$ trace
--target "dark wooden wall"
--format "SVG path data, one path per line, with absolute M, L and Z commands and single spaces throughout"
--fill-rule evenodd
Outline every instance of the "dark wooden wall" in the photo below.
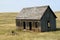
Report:
M 43 16 L 42 20 L 41 21 L 41 31 L 50 31 L 53 30 L 51 31 L 56 30 L 56 19 L 54 15 L 53 14 L 52 10 L 48 8 Z M 50 23 L 50 27 L 48 27 L 48 23 Z

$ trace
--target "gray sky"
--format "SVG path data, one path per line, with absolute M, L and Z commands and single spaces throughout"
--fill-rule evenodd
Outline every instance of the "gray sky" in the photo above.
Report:
M 19 12 L 22 8 L 27 7 L 32 7 L 45 5 L 50 5 L 51 9 L 54 11 L 60 11 L 60 0 L 0 0 L 0 12 Z

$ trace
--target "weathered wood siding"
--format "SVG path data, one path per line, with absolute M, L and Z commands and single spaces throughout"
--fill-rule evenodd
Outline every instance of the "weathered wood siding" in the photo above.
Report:
M 52 10 L 48 8 L 49 16 L 49 18 L 48 18 L 50 21 L 50 26 L 52 31 L 55 30 L 56 30 L 56 19 Z
M 46 12 L 43 16 L 43 18 L 41 20 L 41 31 L 44 31 L 42 32 L 47 31 L 48 27 L 47 26 L 47 17 Z
M 41 31 L 47 31 L 56 30 L 56 19 L 53 14 L 52 10 L 48 8 L 44 14 L 41 21 Z M 48 28 L 48 20 L 50 24 L 50 28 Z
M 16 19 L 16 26 L 20 26 L 20 20 L 18 19 Z
M 52 32 L 54 30 L 56 30 L 56 19 L 52 16 L 54 15 L 50 14 L 51 16 L 50 17 L 51 21 L 50 19 L 51 28 Z
M 36 20 L 26 20 L 16 19 L 16 23 L 17 29 L 24 29 L 23 21 L 24 23 L 25 21 L 25 25 L 26 29 L 30 29 L 29 22 L 31 22 L 32 26 L 32 30 L 36 30 L 36 24 L 35 24 L 37 21 L 37 27 L 41 32 L 41 27 L 39 19 L 38 21 Z

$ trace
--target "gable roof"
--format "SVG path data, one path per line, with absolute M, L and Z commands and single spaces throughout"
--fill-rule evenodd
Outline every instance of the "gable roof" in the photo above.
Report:
M 41 19 L 41 18 L 48 7 L 49 6 L 42 6 L 38 7 L 33 7 L 27 8 L 23 8 L 16 18 L 17 19 Z

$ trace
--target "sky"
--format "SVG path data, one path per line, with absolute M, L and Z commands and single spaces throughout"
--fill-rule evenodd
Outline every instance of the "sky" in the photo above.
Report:
M 60 0 L 0 0 L 0 12 L 18 12 L 22 10 L 23 8 L 28 7 L 29 7 L 42 6 L 49 5 L 53 11 L 60 11 Z

